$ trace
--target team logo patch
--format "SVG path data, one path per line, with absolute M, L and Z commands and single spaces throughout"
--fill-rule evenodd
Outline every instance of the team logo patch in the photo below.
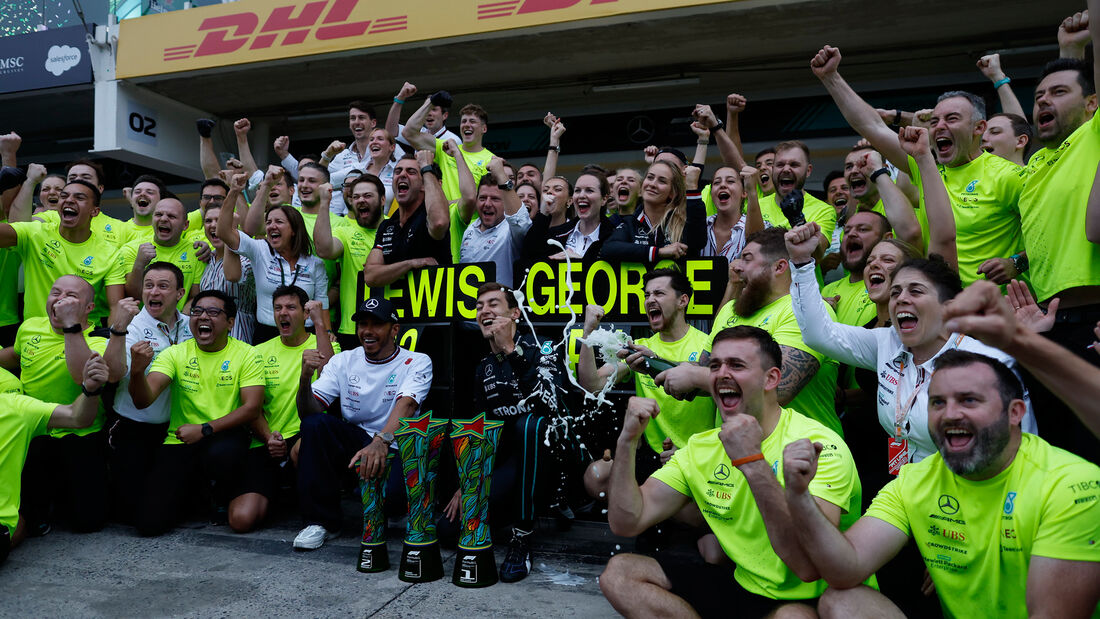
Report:
M 392 385 L 396 383 L 396 374 L 390 374 L 387 380 L 387 385 Z
M 978 179 L 973 180 L 966 186 L 965 191 L 968 193 L 973 193 L 979 181 Z
M 181 262 L 182 261 L 186 261 L 187 259 L 187 253 L 185 252 L 183 252 L 180 257 Z
M 228 371 L 230 363 L 229 360 L 225 360 L 222 365 L 221 368 L 222 371 Z
M 191 357 L 188 364 L 191 367 L 198 367 L 197 357 Z
M 370 298 L 366 301 L 364 307 L 367 309 L 374 309 L 378 307 L 378 303 L 377 299 Z
M 112 231 L 112 227 L 111 224 L 106 224 L 104 229 L 106 232 L 110 232 Z
M 553 350 L 553 344 L 549 341 L 547 341 L 542 344 L 540 351 L 542 355 L 548 355 L 552 354 Z
M 83 264 L 86 266 L 90 266 L 93 260 L 93 256 L 88 256 L 83 260 Z
M 348 379 L 350 384 L 358 384 L 360 381 L 360 376 L 356 374 L 351 374 Z
M 694 362 L 696 361 L 698 357 L 698 353 L 696 352 L 692 352 L 689 356 L 688 361 L 690 362 Z
M 1014 501 L 1017 495 L 1017 492 L 1012 491 L 1007 493 L 1003 508 L 1003 510 L 1005 515 L 1011 515 L 1014 510 Z
M 724 463 L 718 465 L 715 469 L 713 473 L 715 478 L 719 480 L 724 480 L 728 478 L 730 474 L 730 470 L 728 466 Z
M 959 510 L 960 505 L 957 499 L 950 495 L 944 494 L 939 497 L 938 506 L 941 512 L 947 515 L 955 515 Z

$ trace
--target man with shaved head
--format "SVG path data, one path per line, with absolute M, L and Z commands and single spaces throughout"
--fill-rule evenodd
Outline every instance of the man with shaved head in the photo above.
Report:
M 82 532 L 97 531 L 104 525 L 108 510 L 105 441 L 102 436 L 105 414 L 102 405 L 92 425 L 79 429 L 55 428 L 31 442 L 22 478 L 22 513 L 29 535 L 43 535 L 51 529 L 50 515 L 52 504 L 54 514 L 65 519 L 74 530 Z M 91 335 L 89 316 L 93 309 L 95 291 L 90 283 L 75 275 L 65 275 L 56 279 L 49 288 L 44 307 L 39 310 L 46 315 L 27 318 L 19 328 L 14 346 L 0 350 L 0 365 L 11 371 L 21 371 L 24 394 L 44 401 L 74 401 L 82 392 L 81 382 L 85 365 L 94 352 L 105 357 L 109 341 Z M 115 336 L 112 328 L 111 346 L 124 346 L 124 338 Z M 108 380 L 115 383 L 121 375 L 111 375 Z
M 177 303 L 177 308 L 182 311 L 191 297 L 199 292 L 199 286 L 205 267 L 204 263 L 196 259 L 194 245 L 190 238 L 183 238 L 189 223 L 184 205 L 176 198 L 162 198 L 152 211 L 153 236 L 151 242 L 132 241 L 121 248 L 116 267 L 116 276 L 124 277 L 128 296 L 140 298 L 145 269 L 151 262 L 167 262 L 178 267 L 184 275 L 184 287 L 187 292 Z

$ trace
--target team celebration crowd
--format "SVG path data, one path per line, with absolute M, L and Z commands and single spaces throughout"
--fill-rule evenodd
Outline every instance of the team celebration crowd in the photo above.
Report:
M 569 179 L 556 172 L 568 122 L 548 113 L 546 161 L 509 163 L 482 145 L 490 121 L 484 108 L 404 83 L 384 119 L 362 100 L 347 105 L 350 141 L 334 140 L 321 154 L 296 152 L 288 135 L 273 140 L 275 166 L 256 166 L 246 118 L 234 122 L 239 154 L 222 167 L 211 140 L 214 120 L 197 120 L 202 183 L 197 206 L 180 200 L 154 175 L 142 175 L 123 191 L 133 217 L 122 221 L 100 211 L 105 171 L 96 161 L 79 160 L 55 172 L 20 157 L 17 131 L 2 135 L 0 260 L 0 557 L 59 526 L 90 534 L 114 520 L 156 537 L 197 516 L 246 532 L 259 528 L 280 501 L 303 518 L 293 548 L 310 551 L 361 526 L 344 518 L 341 498 L 357 497 L 357 478 L 387 485 L 387 513 L 402 516 L 406 497 L 395 436 L 403 420 L 420 416 L 444 359 L 401 346 L 402 317 L 380 291 L 415 270 L 461 263 L 494 263 L 495 277 L 476 291 L 478 346 L 460 352 L 469 362 L 446 370 L 473 395 L 453 403 L 453 416 L 503 422 L 492 475 L 490 518 L 505 549 L 499 580 L 512 583 L 528 576 L 540 515 L 565 526 L 583 514 L 606 521 L 616 535 L 635 537 L 636 552 L 611 556 L 598 584 L 623 616 L 823 616 L 1100 617 L 1100 319 L 1100 121 L 1095 117 L 1100 64 L 1085 61 L 1100 31 L 1083 10 L 1057 25 L 1060 55 L 1042 70 L 1029 119 L 996 55 L 984 56 L 976 68 L 992 82 L 984 92 L 947 91 L 922 110 L 876 110 L 844 81 L 841 50 L 825 45 L 808 65 L 860 139 L 814 195 L 807 191 L 813 156 L 804 142 L 790 138 L 758 153 L 743 153 L 738 126 L 747 98 L 730 93 L 724 110 L 701 104 L 691 110 L 695 146 L 646 147 L 637 167 L 608 169 L 594 162 Z M 520 285 L 531 263 L 563 261 L 643 263 L 645 326 L 626 336 L 603 326 L 605 307 L 586 306 L 578 355 L 527 327 Z M 694 285 L 680 265 L 699 256 L 728 260 L 728 283 L 716 315 L 704 323 L 688 316 Z M 439 530 L 465 526 L 452 464 L 440 467 Z M 617 385 L 636 396 L 604 397 Z M 722 161 L 706 160 L 713 143 Z

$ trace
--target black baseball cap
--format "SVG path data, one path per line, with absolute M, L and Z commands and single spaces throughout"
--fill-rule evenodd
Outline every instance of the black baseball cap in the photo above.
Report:
M 440 90 L 430 96 L 431 103 L 444 109 L 449 109 L 453 103 L 453 97 L 447 90 Z
M 394 305 L 388 300 L 384 298 L 368 298 L 361 303 L 352 318 L 357 323 L 365 321 L 367 317 L 372 317 L 383 322 L 398 323 L 399 321 Z

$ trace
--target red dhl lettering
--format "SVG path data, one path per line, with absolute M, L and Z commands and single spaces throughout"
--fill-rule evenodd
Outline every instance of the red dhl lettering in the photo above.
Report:
M 508 17 L 520 14 L 527 14 L 558 10 L 572 7 L 581 4 L 584 0 L 504 0 L 506 1 L 489 2 L 478 5 L 477 14 L 479 20 L 503 17 Z M 589 5 L 608 4 L 619 0 L 590 0 Z
M 164 61 L 232 53 L 244 49 L 264 49 L 272 47 L 279 40 L 278 46 L 290 46 L 303 43 L 312 35 L 316 40 L 325 41 L 408 29 L 407 15 L 356 21 L 348 21 L 359 0 L 321 0 L 298 4 L 292 4 L 272 8 L 260 26 L 261 15 L 253 12 L 244 12 L 204 19 L 196 32 L 207 32 L 200 43 L 164 48 Z

